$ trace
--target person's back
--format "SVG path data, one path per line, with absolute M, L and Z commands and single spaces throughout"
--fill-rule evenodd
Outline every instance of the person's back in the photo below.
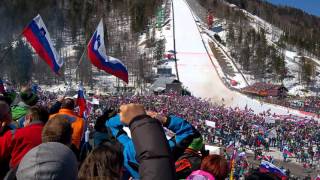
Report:
M 56 180 L 60 180 L 64 179 L 73 180 L 77 179 L 77 160 L 70 148 L 63 144 L 56 142 L 46 142 L 48 143 L 43 143 L 29 151 L 22 160 L 17 170 L 16 174 L 17 180 L 38 180 L 45 179 Z
M 29 109 L 24 123 L 25 127 L 15 130 L 8 131 L 3 137 L 0 137 L 0 157 L 6 157 L 11 156 L 10 165 L 11 168 L 16 168 L 23 157 L 29 150 L 38 145 L 41 144 L 41 135 L 44 124 L 48 117 L 48 114 L 44 108 L 36 106 L 34 106 Z
M 66 117 L 71 124 L 72 130 L 73 128 L 72 139 L 72 144 L 76 146 L 79 151 L 80 147 L 80 143 L 84 132 L 85 123 L 84 120 L 75 114 L 73 110 L 75 106 L 74 102 L 72 99 L 66 98 L 68 99 L 64 99 L 62 103 L 61 108 L 58 113 L 51 115 L 49 119 L 51 119 L 56 116 L 58 115 L 62 115 Z

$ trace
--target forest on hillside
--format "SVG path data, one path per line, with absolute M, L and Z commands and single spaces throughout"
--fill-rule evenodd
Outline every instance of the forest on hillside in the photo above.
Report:
M 305 51 L 304 53 L 312 56 L 312 55 L 320 57 L 320 17 L 315 16 L 298 9 L 286 6 L 277 6 L 262 0 L 225 0 L 228 2 L 234 4 L 243 9 L 253 14 L 258 16 L 277 27 L 283 30 L 285 32 L 282 36 L 283 40 L 289 44 L 297 47 L 299 51 Z
M 251 19 L 242 11 L 227 4 L 221 0 L 198 0 L 199 3 L 208 10 L 212 10 L 215 17 L 226 21 L 226 27 L 227 34 L 226 41 L 226 45 L 230 50 L 231 55 L 241 67 L 242 71 L 253 75 L 257 81 L 271 81 L 282 83 L 285 78 L 291 78 L 287 69 L 283 50 L 288 49 L 313 57 L 320 57 L 319 50 L 319 42 L 320 38 L 314 39 L 316 36 L 320 35 L 320 33 L 316 34 L 315 33 L 311 39 L 312 34 L 308 34 L 310 29 L 314 32 L 320 31 L 316 28 L 319 18 L 306 14 L 299 18 L 302 23 L 305 17 L 308 25 L 304 27 L 291 21 L 295 16 L 285 11 L 281 11 L 281 7 L 276 7 L 268 3 L 257 0 L 239 1 L 241 0 L 227 1 L 231 3 L 234 3 L 240 7 L 245 9 L 253 14 L 263 17 L 268 15 L 267 21 L 279 28 L 283 33 L 279 35 L 277 42 L 272 45 L 267 42 L 266 35 L 268 33 L 275 33 L 273 32 L 268 32 L 262 28 L 255 29 L 250 24 Z M 302 59 L 300 69 L 301 83 L 307 85 L 312 85 L 312 84 L 316 75 L 315 65 L 306 60 Z M 291 8 L 287 8 L 293 11 L 301 12 L 302 11 Z M 275 12 L 274 15 L 267 14 L 271 12 Z M 305 43 L 312 44 L 306 47 Z M 287 23 L 287 26 L 281 26 Z M 264 8 L 264 6 L 269 8 L 270 9 Z
M 163 4 L 163 0 L 149 0 L 147 1 L 135 0 L 52 0 L 48 1 L 30 0 L 2 0 L 0 3 L 0 14 L 2 26 L 0 26 L 0 76 L 15 83 L 19 84 L 28 82 L 32 78 L 40 83 L 44 83 L 49 84 L 62 82 L 71 77 L 87 44 L 99 21 L 103 18 L 105 33 L 105 41 L 108 54 L 122 60 L 127 67 L 130 74 L 130 81 L 141 83 L 146 80 L 151 73 L 151 65 L 153 57 L 157 54 L 152 51 L 142 53 L 138 51 L 138 41 L 142 33 L 146 33 L 149 38 L 153 40 L 149 47 L 155 47 L 157 43 L 153 34 L 149 30 L 154 22 L 154 18 L 159 7 Z M 32 49 L 26 42 L 22 41 L 20 35 L 23 29 L 37 14 L 41 15 L 54 42 L 56 50 L 65 61 L 60 77 L 51 72 L 45 63 L 32 53 Z M 77 79 L 82 81 L 86 84 L 93 84 L 94 71 L 92 71 L 91 65 L 84 54 L 79 70 L 77 73 Z

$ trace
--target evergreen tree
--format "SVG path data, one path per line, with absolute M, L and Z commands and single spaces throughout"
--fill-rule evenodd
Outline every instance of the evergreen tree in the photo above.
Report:
M 8 63 L 8 71 L 9 79 L 11 80 L 17 84 L 24 84 L 28 83 L 31 78 L 31 73 L 33 61 L 32 55 L 32 51 L 31 50 L 27 44 L 21 40 L 17 41 L 15 46 L 12 50 L 10 55 L 8 56 L 10 60 L 11 61 L 7 61 Z

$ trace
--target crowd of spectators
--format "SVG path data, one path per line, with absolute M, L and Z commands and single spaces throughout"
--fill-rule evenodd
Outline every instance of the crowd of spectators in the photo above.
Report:
M 289 97 L 279 99 L 278 97 L 269 97 L 261 98 L 261 100 L 267 102 L 267 103 L 276 104 L 286 107 L 299 110 L 303 112 L 316 114 L 317 115 L 319 116 L 320 114 L 320 98 L 315 96 L 305 97 L 293 97 L 287 96 Z
M 209 100 L 188 96 L 181 96 L 174 93 L 159 95 L 139 95 L 96 96 L 99 102 L 88 109 L 88 116 L 84 118 L 77 114 L 77 105 L 72 97 L 64 97 L 54 93 L 42 92 L 36 93 L 28 88 L 23 88 L 18 96 L 18 100 L 9 100 L 0 96 L 0 158 L 1 178 L 14 179 L 130 179 L 224 179 L 230 176 L 237 178 L 244 177 L 249 178 L 266 176 L 270 179 L 277 179 L 277 177 L 250 169 L 245 152 L 254 151 L 256 160 L 272 148 L 282 152 L 284 162 L 290 158 L 306 166 L 316 169 L 320 159 L 320 131 L 318 122 L 314 119 L 298 118 L 291 115 L 281 116 L 267 112 L 256 114 L 249 108 L 242 109 L 225 107 L 213 104 Z M 209 154 L 205 148 L 204 144 L 225 147 L 224 153 L 217 155 Z M 130 136 L 124 130 L 125 125 L 131 130 Z M 233 161 L 236 168 L 230 168 Z M 94 129 L 89 128 L 93 125 Z

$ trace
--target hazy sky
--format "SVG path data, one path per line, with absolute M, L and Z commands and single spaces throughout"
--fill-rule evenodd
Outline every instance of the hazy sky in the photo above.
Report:
M 287 5 L 289 6 L 301 9 L 311 14 L 316 15 L 320 17 L 320 0 L 265 0 L 275 4 Z

